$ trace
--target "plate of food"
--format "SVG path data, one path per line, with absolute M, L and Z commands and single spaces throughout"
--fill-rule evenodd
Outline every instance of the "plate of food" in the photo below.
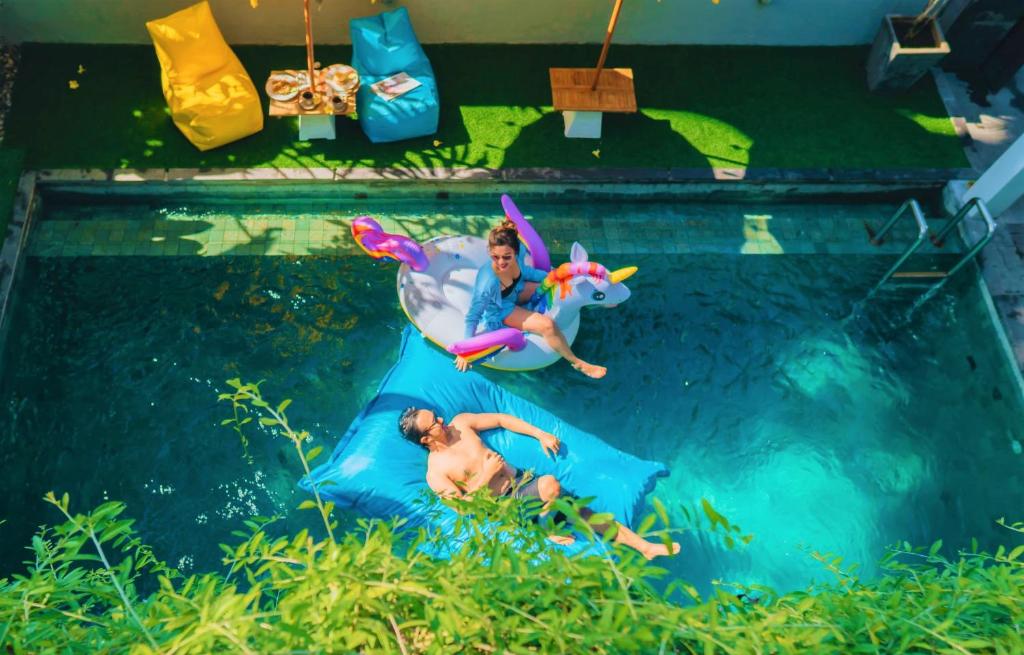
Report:
M 359 87 L 360 83 L 359 76 L 355 69 L 350 66 L 341 64 L 335 64 L 323 69 L 321 79 L 332 89 L 338 93 L 345 94 L 349 94 L 353 92 Z
M 270 75 L 267 81 L 266 86 L 266 91 L 269 97 L 275 100 L 282 101 L 287 101 L 292 99 L 299 93 L 300 81 L 292 74 L 278 74 Z

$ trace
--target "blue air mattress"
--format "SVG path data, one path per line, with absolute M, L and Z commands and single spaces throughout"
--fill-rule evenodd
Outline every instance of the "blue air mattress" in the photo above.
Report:
M 427 450 L 402 438 L 396 423 L 402 411 L 409 406 L 427 408 L 448 419 L 459 413 L 499 412 L 513 415 L 557 436 L 562 444 L 554 460 L 546 456 L 535 439 L 496 428 L 480 435 L 486 443 L 519 470 L 532 469 L 536 475 L 552 474 L 561 482 L 564 492 L 580 497 L 594 497 L 589 507 L 598 512 L 609 512 L 626 525 L 632 524 L 656 478 L 668 474 L 663 464 L 642 460 L 612 447 L 594 435 L 578 429 L 537 406 L 506 391 L 475 372 L 460 373 L 453 367 L 450 357 L 434 348 L 417 332 L 409 327 L 403 332 L 398 361 L 385 376 L 376 393 L 341 438 L 329 460 L 299 482 L 307 492 L 315 483 L 324 497 L 365 517 L 388 519 L 395 516 L 408 518 L 411 527 L 438 523 L 421 500 L 430 491 L 425 481 Z M 584 547 L 580 539 L 570 550 L 575 552 Z M 453 520 L 454 512 L 440 520 Z

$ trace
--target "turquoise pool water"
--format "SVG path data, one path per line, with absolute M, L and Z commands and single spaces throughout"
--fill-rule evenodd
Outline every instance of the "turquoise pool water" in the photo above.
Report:
M 786 591 L 830 577 L 806 551 L 835 551 L 871 578 L 886 545 L 903 540 L 926 545 L 939 538 L 952 550 L 977 537 L 983 546 L 1015 543 L 993 520 L 1022 518 L 1021 400 L 972 274 L 965 275 L 905 324 L 894 320 L 906 303 L 893 298 L 848 321 L 851 308 L 891 262 L 837 236 L 864 217 L 883 217 L 889 206 L 782 207 L 691 206 L 629 203 L 561 204 L 529 202 L 543 234 L 604 230 L 591 256 L 610 268 L 637 264 L 630 301 L 615 310 L 587 313 L 575 348 L 610 369 L 605 381 L 589 381 L 562 364 L 529 374 L 488 373 L 489 377 L 624 450 L 667 463 L 673 473 L 654 490 L 676 522 L 703 497 L 755 539 L 748 547 L 729 551 L 713 534 L 689 532 L 669 571 L 707 591 L 714 580 L 767 584 Z M 283 531 L 312 520 L 293 509 L 303 497 L 294 487 L 300 469 L 289 444 L 252 430 L 247 463 L 235 433 L 218 425 L 230 408 L 215 401 L 227 378 L 264 379 L 268 398 L 292 398 L 291 418 L 330 450 L 393 362 L 405 320 L 393 295 L 394 269 L 340 248 L 303 256 L 128 256 L 62 252 L 52 241 L 58 222 L 175 220 L 217 226 L 225 209 L 136 205 L 105 206 L 50 202 L 45 211 L 20 280 L 4 348 L 0 381 L 0 519 L 0 571 L 15 569 L 35 525 L 59 518 L 38 500 L 49 489 L 69 492 L 80 510 L 109 498 L 125 500 L 143 535 L 166 560 L 188 571 L 217 567 L 220 543 L 250 515 L 284 514 Z M 436 202 L 419 215 L 400 202 L 375 208 L 396 222 L 462 229 L 498 206 L 492 203 Z M 746 216 L 771 216 L 781 252 L 799 252 L 797 241 L 812 243 L 809 253 L 775 255 L 739 254 L 770 240 L 743 231 Z M 345 207 L 302 216 L 342 222 L 362 207 Z M 231 211 L 234 220 L 277 220 L 254 208 Z

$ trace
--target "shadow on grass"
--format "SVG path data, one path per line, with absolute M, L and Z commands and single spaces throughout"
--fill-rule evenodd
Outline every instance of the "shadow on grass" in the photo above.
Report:
M 591 66 L 598 50 L 592 46 L 427 45 L 441 94 L 441 125 L 436 135 L 389 144 L 371 144 L 353 120 L 339 119 L 335 141 L 298 142 L 296 120 L 267 118 L 262 132 L 210 152 L 197 152 L 173 126 L 160 90 L 159 68 L 150 46 L 24 45 L 5 145 L 26 149 L 27 168 L 150 168 L 273 167 L 388 168 L 400 179 L 423 167 L 725 167 L 938 168 L 964 166 L 964 156 L 930 78 L 900 97 L 880 98 L 868 94 L 863 81 L 864 48 L 790 48 L 647 46 L 616 46 L 607 65 L 634 68 L 640 115 L 605 117 L 604 138 L 596 145 L 565 139 L 552 108 L 547 69 L 552 66 Z M 237 46 L 235 50 L 260 90 L 271 69 L 301 66 L 305 59 L 301 47 Z M 348 46 L 325 46 L 317 49 L 317 59 L 327 64 L 352 58 Z
M 682 167 L 705 168 L 709 165 L 706 157 L 672 129 L 669 121 L 653 119 L 642 113 L 632 114 L 605 114 L 602 119 L 602 135 L 600 139 L 578 138 L 570 139 L 564 136 L 564 121 L 560 112 L 549 111 L 536 121 L 521 130 L 517 139 L 504 151 L 503 168 L 537 167 L 543 159 L 543 153 L 554 142 L 559 142 L 562 149 L 573 156 L 577 168 L 618 167 Z M 637 157 L 636 152 L 652 153 L 649 159 Z

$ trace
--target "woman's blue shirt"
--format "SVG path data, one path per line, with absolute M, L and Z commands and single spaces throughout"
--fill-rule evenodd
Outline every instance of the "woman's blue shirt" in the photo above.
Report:
M 485 331 L 491 331 L 505 327 L 504 320 L 515 309 L 517 300 L 527 282 L 540 283 L 546 276 L 547 272 L 528 266 L 525 262 L 525 251 L 522 248 L 516 258 L 522 274 L 509 295 L 503 298 L 501 294 L 501 283 L 490 262 L 484 265 L 479 270 L 474 287 L 473 295 L 465 322 L 465 338 L 470 338 L 476 334 L 478 326 L 482 323 L 485 327 Z

